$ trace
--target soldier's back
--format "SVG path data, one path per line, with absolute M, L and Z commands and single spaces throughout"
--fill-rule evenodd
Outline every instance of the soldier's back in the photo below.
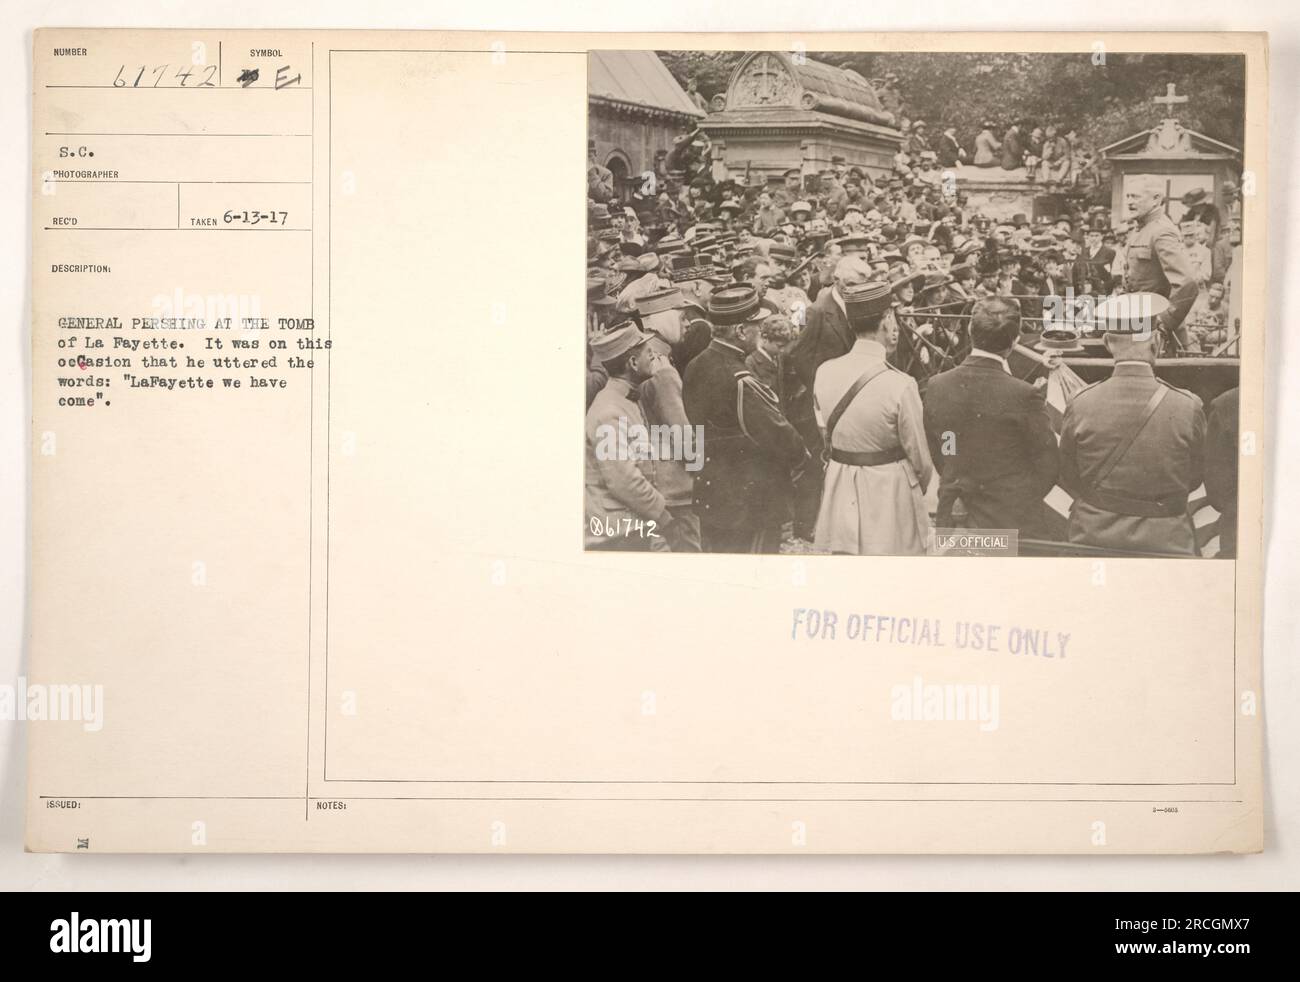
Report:
M 1080 391 L 1068 406 L 1062 432 L 1061 481 L 1076 498 L 1071 513 L 1070 540 L 1138 552 L 1195 553 L 1192 524 L 1187 512 L 1187 496 L 1202 482 L 1205 427 L 1205 417 L 1200 397 L 1157 379 L 1150 366 L 1137 363 L 1118 364 L 1110 378 Z M 1128 447 L 1117 457 L 1112 456 L 1127 441 Z M 1151 410 L 1157 392 L 1164 394 Z

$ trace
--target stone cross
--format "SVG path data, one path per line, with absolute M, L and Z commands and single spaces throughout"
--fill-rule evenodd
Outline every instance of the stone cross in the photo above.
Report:
M 1185 95 L 1176 95 L 1176 83 L 1167 83 L 1166 94 L 1162 96 L 1153 97 L 1153 102 L 1168 106 L 1171 113 L 1174 105 L 1178 104 L 1187 103 L 1190 99 Z
M 758 96 L 761 101 L 768 101 L 772 96 L 772 82 L 777 78 L 779 73 L 772 64 L 769 57 L 765 56 L 757 62 L 751 74 L 759 79 L 759 85 Z

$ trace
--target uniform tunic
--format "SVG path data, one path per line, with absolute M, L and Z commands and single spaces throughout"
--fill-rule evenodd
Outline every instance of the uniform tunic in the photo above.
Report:
M 666 500 L 654 484 L 655 464 L 652 460 L 619 453 L 610 435 L 646 425 L 636 390 L 625 378 L 610 378 L 589 407 L 585 421 L 585 479 L 587 531 L 586 548 L 640 548 L 648 545 L 648 541 L 635 537 L 608 537 L 593 531 L 596 526 L 621 525 L 625 519 L 653 520 L 662 526 L 668 518 Z
M 872 466 L 850 465 L 831 460 L 827 466 L 815 535 L 815 546 L 832 552 L 868 555 L 925 555 L 930 523 L 923 495 L 934 473 L 923 427 L 923 409 L 915 379 L 891 367 L 861 390 L 840 418 L 832 436 L 833 448 L 854 452 L 880 452 L 903 448 L 905 459 Z M 856 380 L 875 365 L 885 365 L 886 349 L 874 340 L 858 339 L 848 354 L 825 362 L 817 371 L 814 390 L 819 419 L 824 424 L 839 401 Z
M 1161 209 L 1155 209 L 1139 220 L 1139 225 L 1129 236 L 1125 250 L 1125 292 L 1154 292 L 1170 300 L 1170 308 L 1158 319 L 1170 330 L 1177 330 L 1195 302 L 1198 290 L 1195 273 L 1176 227 Z
M 1074 497 L 1069 520 L 1069 541 L 1119 550 L 1188 555 L 1196 554 L 1193 524 L 1186 508 L 1186 496 L 1203 482 L 1206 419 L 1200 397 L 1158 380 L 1150 363 L 1134 361 L 1117 362 L 1110 378 L 1079 391 L 1067 406 L 1062 426 L 1060 446 L 1060 484 Z M 1147 403 L 1159 385 L 1170 390 L 1122 458 L 1098 485 L 1096 478 L 1101 465 L 1141 417 Z M 1164 515 L 1142 514 L 1162 507 L 1174 513 Z

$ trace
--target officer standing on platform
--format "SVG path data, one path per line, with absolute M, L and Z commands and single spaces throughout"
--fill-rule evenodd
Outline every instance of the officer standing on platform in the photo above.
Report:
M 1138 224 L 1127 240 L 1125 257 L 1124 292 L 1129 293 L 1154 293 L 1169 300 L 1169 308 L 1158 320 L 1156 326 L 1160 341 L 1171 335 L 1183 349 L 1189 345 L 1188 335 L 1181 325 L 1197 298 L 1198 285 L 1191 261 L 1184 249 L 1178 229 L 1164 212 L 1164 180 L 1152 174 L 1134 178 L 1124 193 L 1126 216 Z
M 1133 552 L 1185 555 L 1197 555 L 1193 523 L 1188 513 L 1188 495 L 1202 483 L 1207 422 L 1200 397 L 1158 379 L 1154 372 L 1157 339 L 1151 324 L 1168 313 L 1168 302 L 1152 293 L 1116 296 L 1097 307 L 1097 316 L 1108 324 L 1104 342 L 1116 362 L 1111 377 L 1080 390 L 1066 407 L 1060 438 L 1060 483 L 1073 497 L 1069 522 L 1070 542 Z
M 704 463 L 696 477 L 694 497 L 705 552 L 775 553 L 779 550 L 781 526 L 790 511 L 793 477 L 810 459 L 800 436 L 782 414 L 776 393 L 758 380 L 746 366 L 744 358 L 756 348 L 762 318 L 770 312 L 760 306 L 758 293 L 752 286 L 743 284 L 717 289 L 709 299 L 709 318 L 715 328 L 710 345 L 686 366 L 683 395 L 686 414 L 692 424 L 702 427 Z

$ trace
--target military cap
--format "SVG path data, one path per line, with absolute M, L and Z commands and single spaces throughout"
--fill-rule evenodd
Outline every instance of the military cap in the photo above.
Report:
M 901 248 L 904 255 L 911 246 L 918 244 L 927 247 L 932 244 L 930 240 L 925 239 L 914 235 L 907 238 L 903 243 Z
M 783 177 L 796 176 L 801 176 L 801 171 L 797 168 L 791 168 L 783 172 Z
M 686 240 L 678 236 L 665 236 L 657 241 L 655 248 L 657 252 L 667 254 L 683 251 L 687 248 Z
M 721 287 L 713 292 L 708 301 L 708 312 L 711 322 L 720 325 L 735 325 L 748 319 L 759 308 L 759 297 L 755 288 L 747 284 L 736 284 Z
M 872 281 L 862 284 L 846 287 L 841 291 L 846 314 L 851 323 L 881 315 L 892 306 L 892 296 L 890 284 L 883 281 Z
M 684 307 L 686 302 L 680 289 L 674 286 L 646 293 L 634 300 L 634 306 L 638 313 L 644 316 L 648 316 Z
M 593 337 L 590 341 L 593 354 L 597 361 L 604 363 L 615 359 L 650 340 L 651 335 L 643 332 L 634 323 L 625 322 Z
M 771 316 L 780 314 L 780 308 L 775 302 L 766 298 L 762 298 L 755 309 L 745 320 L 752 322 L 764 321 Z
M 792 203 L 790 207 L 790 212 L 794 213 L 799 211 L 803 211 L 811 213 L 812 207 L 808 201 L 804 200 L 799 200 Z
M 1128 335 L 1149 333 L 1153 330 L 1155 319 L 1167 311 L 1170 305 L 1169 300 L 1159 294 L 1147 292 L 1139 292 L 1113 296 L 1097 305 L 1094 311 L 1095 318 L 1107 333 Z

